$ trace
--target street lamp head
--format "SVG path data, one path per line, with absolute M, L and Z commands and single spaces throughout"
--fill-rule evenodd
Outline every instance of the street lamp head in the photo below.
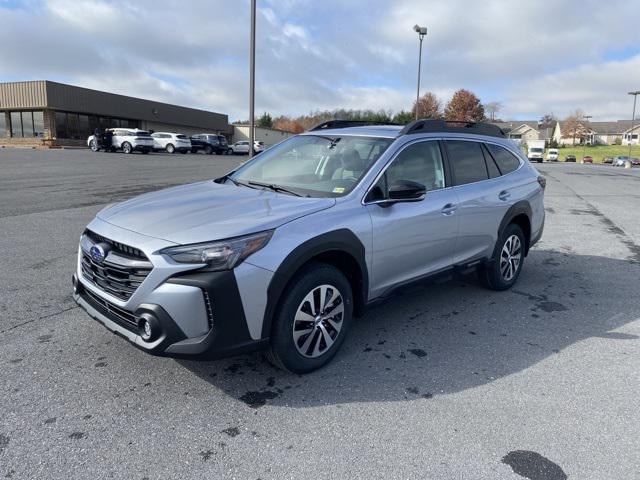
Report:
M 423 36 L 427 34 L 427 28 L 425 27 L 420 27 L 420 26 L 416 24 L 412 29 L 420 35 Z
M 640 95 L 640 91 L 634 91 L 632 92 L 628 92 L 629 95 Z

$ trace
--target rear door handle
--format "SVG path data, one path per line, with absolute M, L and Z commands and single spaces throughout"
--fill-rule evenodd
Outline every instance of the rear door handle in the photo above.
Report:
M 510 197 L 511 195 L 509 191 L 505 190 L 499 193 L 498 198 L 502 201 L 507 201 Z
M 452 215 L 457 209 L 457 205 L 452 203 L 448 203 L 441 209 L 441 213 L 444 215 Z

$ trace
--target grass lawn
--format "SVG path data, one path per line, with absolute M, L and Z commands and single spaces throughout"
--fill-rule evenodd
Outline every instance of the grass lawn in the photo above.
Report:
M 604 145 L 588 146 L 585 147 L 581 146 L 570 147 L 572 146 L 562 147 L 558 148 L 559 154 L 559 161 L 563 162 L 566 155 L 575 155 L 577 162 L 579 162 L 583 155 L 589 155 L 593 157 L 594 163 L 602 163 L 603 157 L 612 156 L 610 157 L 621 156 L 625 156 L 629 155 L 629 145 Z M 632 145 L 631 157 L 635 157 L 640 158 L 640 145 Z M 545 149 L 545 160 L 546 160 L 548 149 Z

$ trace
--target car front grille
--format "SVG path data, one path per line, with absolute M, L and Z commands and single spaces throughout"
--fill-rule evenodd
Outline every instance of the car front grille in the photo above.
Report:
M 85 300 L 104 315 L 124 327 L 133 331 L 137 331 L 137 323 L 138 319 L 134 314 L 118 307 L 107 301 L 99 297 L 87 289 L 84 289 L 81 295 L 83 296 Z
M 128 300 L 152 270 L 153 265 L 141 251 L 132 247 L 111 240 L 91 232 L 86 232 L 81 242 L 81 265 L 83 277 L 101 290 L 123 300 Z M 97 243 L 107 244 L 110 248 L 104 261 L 98 263 L 92 259 L 89 252 L 92 245 Z

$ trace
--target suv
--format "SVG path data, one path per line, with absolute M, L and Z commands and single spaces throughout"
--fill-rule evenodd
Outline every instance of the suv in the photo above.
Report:
M 231 145 L 229 148 L 231 154 L 249 154 L 249 141 L 238 141 Z M 254 154 L 263 152 L 266 148 L 263 141 L 254 141 Z
M 191 152 L 196 153 L 201 150 L 210 155 L 214 153 L 218 155 L 222 154 L 226 154 L 230 151 L 227 140 L 223 135 L 207 134 L 198 134 L 191 136 L 191 146 L 192 144 Z
M 73 277 L 74 298 L 92 317 L 147 352 L 164 355 L 214 357 L 266 347 L 271 362 L 294 373 L 314 371 L 332 358 L 344 340 L 355 315 L 362 315 L 365 308 L 409 283 L 456 269 L 477 270 L 487 288 L 505 290 L 515 284 L 530 248 L 541 238 L 545 216 L 543 203 L 545 180 L 498 128 L 487 124 L 453 124 L 435 120 L 420 120 L 405 126 L 350 127 L 348 122 L 329 121 L 305 133 L 287 139 L 220 178 L 166 189 L 104 208 L 81 235 L 76 273 Z
M 186 135 L 182 134 L 166 132 L 154 132 L 152 135 L 155 152 L 163 150 L 170 154 L 172 154 L 177 151 L 183 154 L 185 154 L 191 150 L 191 141 Z
M 109 150 L 113 152 L 119 149 L 124 153 L 127 154 L 137 151 L 147 154 L 152 151 L 154 143 L 149 132 L 145 130 L 118 128 L 107 129 L 112 132 L 112 140 Z M 94 134 L 87 138 L 87 144 L 92 151 L 96 152 L 105 147 L 96 142 Z

